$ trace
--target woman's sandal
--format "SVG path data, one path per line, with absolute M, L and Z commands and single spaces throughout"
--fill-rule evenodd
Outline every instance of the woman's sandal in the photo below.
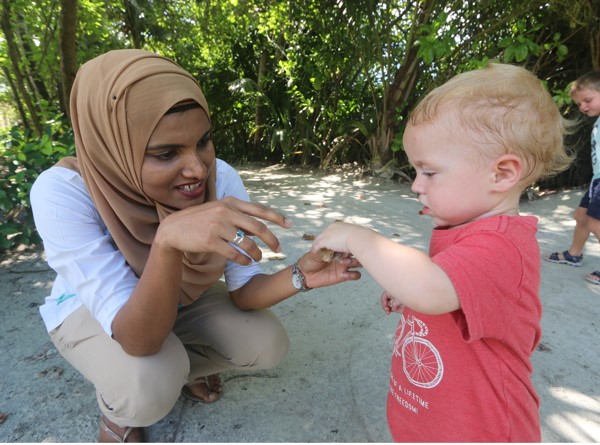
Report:
M 105 443 L 145 442 L 144 431 L 143 427 L 119 427 L 115 424 L 111 422 L 103 415 L 100 422 L 100 430 L 98 442 Z
M 576 256 L 570 254 L 568 250 L 563 251 L 565 252 L 555 252 L 543 258 L 547 261 L 560 264 L 565 264 L 576 267 L 580 267 L 582 265 L 583 255 Z
M 222 390 L 221 386 L 221 382 L 219 374 L 214 374 L 202 378 L 193 383 L 192 386 L 200 383 L 205 385 L 207 389 L 207 395 L 203 398 L 199 396 L 192 392 L 189 385 L 184 386 L 182 389 L 182 395 L 186 398 L 193 401 L 208 404 L 213 403 L 220 399 Z M 211 394 L 215 394 L 214 399 L 210 400 Z
M 589 282 L 598 285 L 600 285 L 600 271 L 593 271 L 593 272 L 587 275 L 586 275 L 585 279 Z

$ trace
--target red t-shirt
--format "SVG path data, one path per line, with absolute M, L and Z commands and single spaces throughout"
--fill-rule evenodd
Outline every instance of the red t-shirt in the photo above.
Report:
M 405 308 L 396 333 L 387 406 L 388 423 L 394 440 L 404 442 L 537 442 L 541 440 L 538 397 L 530 379 L 532 370 L 530 358 L 541 337 L 541 304 L 539 298 L 540 270 L 540 254 L 536 237 L 537 221 L 535 217 L 507 216 L 503 215 L 479 220 L 462 227 L 450 229 L 434 229 L 430 245 L 430 256 L 446 273 L 452 282 L 460 300 L 461 309 L 444 315 L 430 316 Z

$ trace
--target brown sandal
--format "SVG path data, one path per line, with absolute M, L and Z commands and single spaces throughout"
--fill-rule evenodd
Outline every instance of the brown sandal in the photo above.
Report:
M 119 427 L 110 421 L 103 415 L 100 422 L 100 430 L 98 442 L 105 443 L 115 443 L 138 442 L 145 442 L 144 433 L 144 429 L 140 427 Z M 116 430 L 123 430 L 120 432 L 114 431 Z

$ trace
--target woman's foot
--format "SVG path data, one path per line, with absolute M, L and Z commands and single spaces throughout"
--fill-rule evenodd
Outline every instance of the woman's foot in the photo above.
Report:
M 129 442 L 136 443 L 145 442 L 144 428 L 140 427 L 120 427 L 106 418 L 103 414 L 100 424 L 100 430 L 98 440 L 101 443 L 122 443 Z
M 220 398 L 222 390 L 222 382 L 219 374 L 214 374 L 203 378 L 202 378 L 194 383 L 184 386 L 181 393 L 188 399 L 204 403 L 212 403 L 216 401 Z

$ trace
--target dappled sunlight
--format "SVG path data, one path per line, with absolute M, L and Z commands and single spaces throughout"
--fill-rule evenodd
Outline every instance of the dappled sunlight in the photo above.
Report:
M 264 253 L 263 265 L 271 271 L 279 270 L 298 256 L 310 249 L 313 239 L 330 224 L 338 220 L 356 224 L 375 230 L 383 236 L 397 242 L 403 243 L 424 251 L 428 250 L 428 241 L 432 225 L 430 218 L 425 216 L 416 218 L 421 207 L 409 185 L 385 179 L 369 177 L 361 177 L 347 172 L 338 174 L 325 174 L 309 171 L 299 172 L 280 166 L 264 168 L 243 166 L 238 169 L 252 200 L 273 208 L 285 214 L 292 222 L 291 229 L 284 229 L 269 223 L 266 223 L 279 239 L 282 246 L 282 254 L 274 254 L 257 240 Z
M 359 216 L 351 216 L 345 219 L 345 221 L 349 223 L 365 226 L 369 226 L 372 221 L 373 221 L 372 218 L 363 217 Z
M 52 283 L 49 282 L 45 279 L 46 280 L 42 280 L 36 281 L 32 283 L 32 287 L 35 288 L 51 290 L 52 288 Z
M 564 440 L 571 442 L 593 443 L 600 441 L 600 427 L 599 418 L 588 413 L 584 416 L 575 412 L 567 411 L 560 414 L 554 414 L 545 419 L 547 428 L 559 433 Z
M 553 395 L 556 398 L 562 400 L 567 404 L 573 407 L 584 409 L 600 414 L 600 398 L 591 396 L 583 393 L 572 388 L 562 387 L 549 388 L 549 393 Z
M 348 174 L 325 175 L 312 172 L 301 173 L 279 169 L 263 170 L 245 170 L 242 176 L 252 199 L 286 213 L 293 223 L 291 230 L 269 226 L 281 241 L 282 254 L 264 253 L 263 266 L 268 271 L 281 270 L 311 248 L 313 238 L 336 219 L 374 229 L 384 237 L 427 252 L 433 224 L 428 216 L 418 216 L 421 207 L 409 184 L 369 177 L 358 178 Z M 535 353 L 533 358 L 535 387 L 542 400 L 541 415 L 545 442 L 600 442 L 600 397 L 593 382 L 598 378 L 597 342 L 587 334 L 597 329 L 583 320 L 598 306 L 593 303 L 600 297 L 600 287 L 589 284 L 582 279 L 587 271 L 552 264 L 542 261 L 542 285 L 541 294 L 544 312 L 542 341 L 546 349 Z M 521 214 L 536 216 L 539 220 L 538 238 L 542 252 L 565 249 L 570 241 L 574 224 L 572 214 L 579 202 L 582 192 L 568 191 L 521 204 Z M 600 243 L 587 242 L 586 257 L 591 267 L 600 266 Z M 361 286 L 368 286 L 368 274 L 364 272 Z M 391 342 L 393 336 L 391 332 L 384 341 Z M 586 341 L 572 341 L 587 337 Z

